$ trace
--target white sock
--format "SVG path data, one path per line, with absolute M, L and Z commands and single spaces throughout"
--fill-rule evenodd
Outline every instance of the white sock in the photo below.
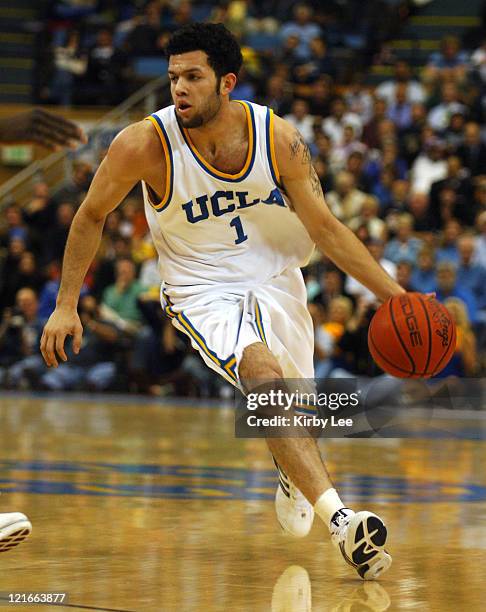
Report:
M 335 488 L 329 488 L 319 498 L 315 504 L 314 509 L 316 513 L 323 521 L 328 528 L 330 528 L 330 522 L 335 513 L 343 508 L 346 508 L 345 504 L 341 500 Z

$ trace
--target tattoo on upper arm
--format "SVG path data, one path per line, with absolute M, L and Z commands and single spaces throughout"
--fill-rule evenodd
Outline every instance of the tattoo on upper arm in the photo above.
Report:
M 320 180 L 312 164 L 312 159 L 309 147 L 304 140 L 301 134 L 296 130 L 292 141 L 289 147 L 290 149 L 290 159 L 294 160 L 300 157 L 301 163 L 308 167 L 309 177 L 314 195 L 320 197 L 324 197 Z

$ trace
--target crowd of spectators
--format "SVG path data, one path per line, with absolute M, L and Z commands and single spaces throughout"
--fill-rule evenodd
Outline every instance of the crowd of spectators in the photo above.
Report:
M 236 95 L 268 105 L 299 129 L 310 148 L 331 211 L 354 231 L 384 268 L 408 291 L 434 292 L 448 307 L 459 328 L 456 354 L 442 375 L 476 376 L 484 372 L 486 347 L 486 138 L 484 130 L 486 107 L 486 46 L 466 51 L 455 38 L 448 37 L 419 72 L 403 60 L 395 63 L 391 77 L 374 88 L 364 85 L 361 63 L 345 88 L 336 83 L 340 71 L 327 56 L 327 24 L 313 18 L 313 6 L 269 1 L 235 2 L 213 8 L 213 13 L 243 35 L 242 28 L 255 28 L 280 35 L 282 46 L 274 51 L 275 63 L 263 89 L 257 83 L 262 59 L 247 52 L 245 70 Z M 148 235 L 139 189 L 133 191 L 120 208 L 109 214 L 98 255 L 86 278 L 79 307 L 85 331 L 83 351 L 75 359 L 49 372 L 38 355 L 39 331 L 53 309 L 59 284 L 61 259 L 70 223 L 89 185 L 95 167 L 80 159 L 75 165 L 72 179 L 53 195 L 42 178 L 33 186 L 31 199 L 23 209 L 13 203 L 6 211 L 6 225 L 0 232 L 0 384 L 14 388 L 126 390 L 157 394 L 224 395 L 229 387 L 206 368 L 190 346 L 186 337 L 175 330 L 161 312 L 156 256 Z M 377 306 L 374 296 L 361 284 L 339 271 L 324 256 L 317 254 L 305 272 L 310 310 L 316 329 L 316 367 L 318 377 L 342 374 L 373 376 L 381 373 L 371 359 L 367 345 L 368 322 Z M 163 46 L 168 28 L 149 37 L 147 32 L 162 19 L 173 28 L 190 18 L 190 6 L 182 0 L 175 10 L 170 2 L 148 2 L 142 16 L 130 17 L 119 24 L 130 44 L 151 44 Z M 331 19 L 335 39 L 339 29 Z M 277 18 L 285 24 L 275 31 Z
M 121 101 L 140 84 L 140 77 L 147 76 L 147 63 L 139 60 L 150 59 L 149 72 L 152 77 L 164 73 L 164 49 L 169 36 L 174 30 L 187 23 L 206 20 L 222 22 L 234 32 L 242 44 L 246 67 L 241 76 L 238 91 L 246 98 L 266 93 L 269 74 L 287 77 L 300 92 L 315 91 L 315 103 L 319 105 L 323 86 L 315 84 L 324 73 L 334 82 L 348 81 L 357 68 L 366 69 L 380 53 L 383 43 L 397 33 L 406 15 L 414 10 L 414 0 L 338 0 L 299 2 L 292 0 L 209 0 L 203 1 L 173 0 L 55 0 L 48 4 L 39 50 L 37 95 L 38 101 L 54 104 L 94 104 L 111 105 Z

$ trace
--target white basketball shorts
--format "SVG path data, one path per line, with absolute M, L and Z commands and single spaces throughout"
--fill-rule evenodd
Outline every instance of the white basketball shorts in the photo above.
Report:
M 300 269 L 291 269 L 263 284 L 233 284 L 175 286 L 163 284 L 161 290 L 162 307 L 176 328 L 188 335 L 194 348 L 198 350 L 207 365 L 241 390 L 238 377 L 238 367 L 245 347 L 257 342 L 264 342 L 277 359 L 286 378 L 312 379 L 314 375 L 313 359 L 314 345 L 313 323 L 307 308 L 305 284 Z

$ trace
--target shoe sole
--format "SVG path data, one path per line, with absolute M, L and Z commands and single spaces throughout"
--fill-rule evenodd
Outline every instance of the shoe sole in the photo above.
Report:
M 365 580 L 373 580 L 389 568 L 392 562 L 391 557 L 384 548 L 387 537 L 387 530 L 385 525 L 379 517 L 369 512 L 359 512 L 350 520 L 347 532 L 346 542 L 340 542 L 340 549 L 346 561 L 356 569 L 361 578 Z
M 30 534 L 32 530 L 31 522 L 24 520 L 21 521 L 18 521 L 10 525 L 2 527 L 0 531 L 0 552 L 6 552 L 23 542 Z

